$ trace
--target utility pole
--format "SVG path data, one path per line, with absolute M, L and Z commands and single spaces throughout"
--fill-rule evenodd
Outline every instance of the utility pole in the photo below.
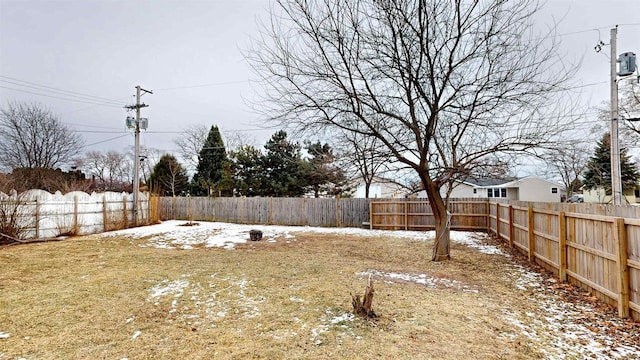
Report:
M 620 153 L 618 131 L 618 101 L 617 78 L 617 26 L 611 29 L 610 38 L 611 51 L 610 56 L 611 103 L 610 132 L 610 148 L 611 170 L 611 181 L 613 205 L 618 206 L 622 205 L 622 195 Z
M 138 85 L 136 88 L 136 105 L 126 106 L 127 109 L 136 109 L 135 128 L 135 146 L 134 173 L 133 196 L 133 212 L 134 226 L 138 226 L 139 197 L 139 182 L 140 174 L 139 176 L 140 166 L 140 120 L 141 122 L 140 112 L 141 108 L 148 107 L 148 105 L 140 102 L 141 92 L 153 94 L 152 91 L 143 89 Z

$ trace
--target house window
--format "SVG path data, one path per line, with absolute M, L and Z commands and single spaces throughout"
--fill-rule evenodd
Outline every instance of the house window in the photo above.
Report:
M 493 189 L 489 188 L 488 190 L 487 188 L 487 194 L 489 198 L 493 197 Z
M 558 192 L 558 188 L 556 187 L 552 187 L 551 189 L 551 193 L 553 194 L 557 194 Z
M 501 193 L 501 197 L 506 198 L 507 196 L 507 190 L 506 188 L 502 188 L 501 190 L 500 188 Z

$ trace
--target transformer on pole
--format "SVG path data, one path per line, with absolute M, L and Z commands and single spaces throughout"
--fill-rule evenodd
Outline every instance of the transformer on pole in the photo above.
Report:
M 140 162 L 140 129 L 146 130 L 148 126 L 148 118 L 140 118 L 140 109 L 149 106 L 140 102 L 141 92 L 153 94 L 152 91 L 143 89 L 138 85 L 136 88 L 136 104 L 134 105 L 124 107 L 131 110 L 136 110 L 136 115 L 135 119 L 131 117 L 127 117 L 126 122 L 126 127 L 134 129 L 135 133 L 134 177 L 133 192 L 133 214 L 134 226 L 138 225 L 139 200 Z

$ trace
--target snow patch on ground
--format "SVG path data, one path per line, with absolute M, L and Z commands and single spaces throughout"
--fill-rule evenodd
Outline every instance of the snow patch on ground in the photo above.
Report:
M 336 316 L 331 309 L 327 309 L 324 316 L 320 318 L 320 325 L 310 329 L 311 336 L 310 339 L 316 346 L 323 344 L 323 334 L 328 333 L 331 329 L 340 332 L 336 335 L 336 339 L 340 345 L 343 337 L 347 336 L 356 337 L 353 331 L 348 324 L 355 320 L 355 316 L 350 313 L 344 313 Z
M 310 232 L 323 234 L 385 237 L 426 241 L 434 238 L 435 231 L 404 231 L 374 230 L 358 228 L 332 228 L 301 226 L 249 225 L 214 222 L 197 222 L 197 225 L 183 226 L 189 222 L 174 220 L 169 220 L 160 224 L 133 228 L 104 233 L 100 236 L 109 237 L 124 236 L 135 240 L 142 239 L 146 241 L 139 246 L 169 249 L 181 249 L 188 250 L 200 247 L 220 247 L 232 250 L 236 244 L 242 244 L 248 242 L 250 229 L 263 231 L 263 241 L 272 243 L 282 240 L 286 242 L 295 241 L 295 234 Z M 506 255 L 495 246 L 483 244 L 483 240 L 487 239 L 487 235 L 456 231 L 451 231 L 451 241 L 466 245 L 487 254 L 495 254 Z
M 515 287 L 537 302 L 536 314 L 516 309 L 504 310 L 502 317 L 519 329 L 519 333 L 504 333 L 503 336 L 514 339 L 520 334 L 526 338 L 534 347 L 539 348 L 546 358 L 553 359 L 569 359 L 578 358 L 601 359 L 640 359 L 640 344 L 619 344 L 604 331 L 594 331 L 593 327 L 589 328 L 579 321 L 588 313 L 598 311 L 588 304 L 576 304 L 564 301 L 552 287 L 558 281 L 552 278 L 546 279 L 540 274 L 518 265 L 513 265 L 508 270 L 509 275 L 515 279 L 514 283 Z
M 451 241 L 454 242 L 465 245 L 471 248 L 476 249 L 480 252 L 485 254 L 496 255 L 501 255 L 507 257 L 511 256 L 503 252 L 499 247 L 492 245 L 484 244 L 489 238 L 488 234 L 481 233 L 463 232 L 451 231 Z M 435 232 L 432 236 L 435 237 Z
M 361 276 L 367 276 L 371 275 L 375 278 L 381 279 L 389 283 L 408 282 L 424 285 L 428 288 L 435 289 L 448 289 L 459 290 L 467 292 L 478 292 L 478 290 L 466 285 L 460 281 L 436 277 L 425 274 L 413 274 L 401 273 L 383 272 L 376 270 L 366 270 L 368 271 L 361 272 L 356 275 Z
M 171 281 L 166 279 L 153 286 L 150 290 L 149 302 L 154 301 L 154 305 L 159 305 L 163 302 L 170 303 L 168 314 L 170 318 L 194 326 L 201 326 L 205 325 L 214 327 L 216 322 L 223 318 L 230 316 L 249 318 L 254 318 L 261 315 L 259 304 L 265 300 L 262 296 L 253 297 L 246 293 L 254 291 L 251 282 L 245 279 L 220 278 L 213 274 L 211 282 L 205 284 L 181 279 Z

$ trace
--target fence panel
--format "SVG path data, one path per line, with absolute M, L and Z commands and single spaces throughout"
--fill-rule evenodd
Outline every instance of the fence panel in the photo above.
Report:
M 630 305 L 631 309 L 640 314 L 640 219 L 625 219 L 627 242 L 627 251 L 629 271 Z
M 339 205 L 340 223 L 341 226 L 350 227 L 359 227 L 369 223 L 370 219 L 369 214 L 369 207 L 370 199 L 362 198 L 349 198 L 347 199 L 340 199 Z
M 559 212 L 550 210 L 543 210 L 533 209 L 533 245 L 535 258 L 539 260 L 544 268 L 557 274 L 560 265 L 559 256 L 559 241 L 560 237 L 559 226 Z
M 608 205 L 588 204 L 535 203 L 512 201 L 499 201 L 490 205 L 491 232 L 505 240 L 513 236 L 512 244 L 522 252 L 529 255 L 529 259 L 556 273 L 563 281 L 567 280 L 590 291 L 597 297 L 610 304 L 617 304 L 620 316 L 625 317 L 630 315 L 636 319 L 640 320 L 640 209 L 636 207 L 615 207 Z M 501 210 L 509 205 L 512 207 L 512 223 L 507 231 L 497 224 L 506 223 L 509 214 Z
M 4 210 L 12 210 L 18 215 L 21 228 L 19 236 L 20 239 L 32 239 L 51 238 L 66 235 L 78 235 L 98 233 L 104 231 L 126 228 L 134 224 L 145 224 L 149 222 L 149 202 L 147 194 L 140 194 L 138 210 L 138 218 L 134 220 L 133 198 L 132 194 L 110 192 L 89 194 L 78 191 L 63 194 L 59 192 L 52 194 L 46 191 L 33 189 L 20 194 L 14 193 L 10 195 L 0 193 L 0 206 Z
M 516 206 L 512 206 L 513 212 L 513 227 L 512 231 L 514 239 L 513 240 L 513 245 L 517 247 L 523 251 L 528 251 L 529 233 L 529 227 L 528 208 L 524 207 Z
M 248 198 L 179 197 L 159 197 L 154 212 L 161 220 L 174 219 L 197 220 L 258 224 L 291 225 L 330 226 L 361 226 L 369 221 L 369 207 L 370 199 L 302 198 L 264 198 L 260 197 Z

